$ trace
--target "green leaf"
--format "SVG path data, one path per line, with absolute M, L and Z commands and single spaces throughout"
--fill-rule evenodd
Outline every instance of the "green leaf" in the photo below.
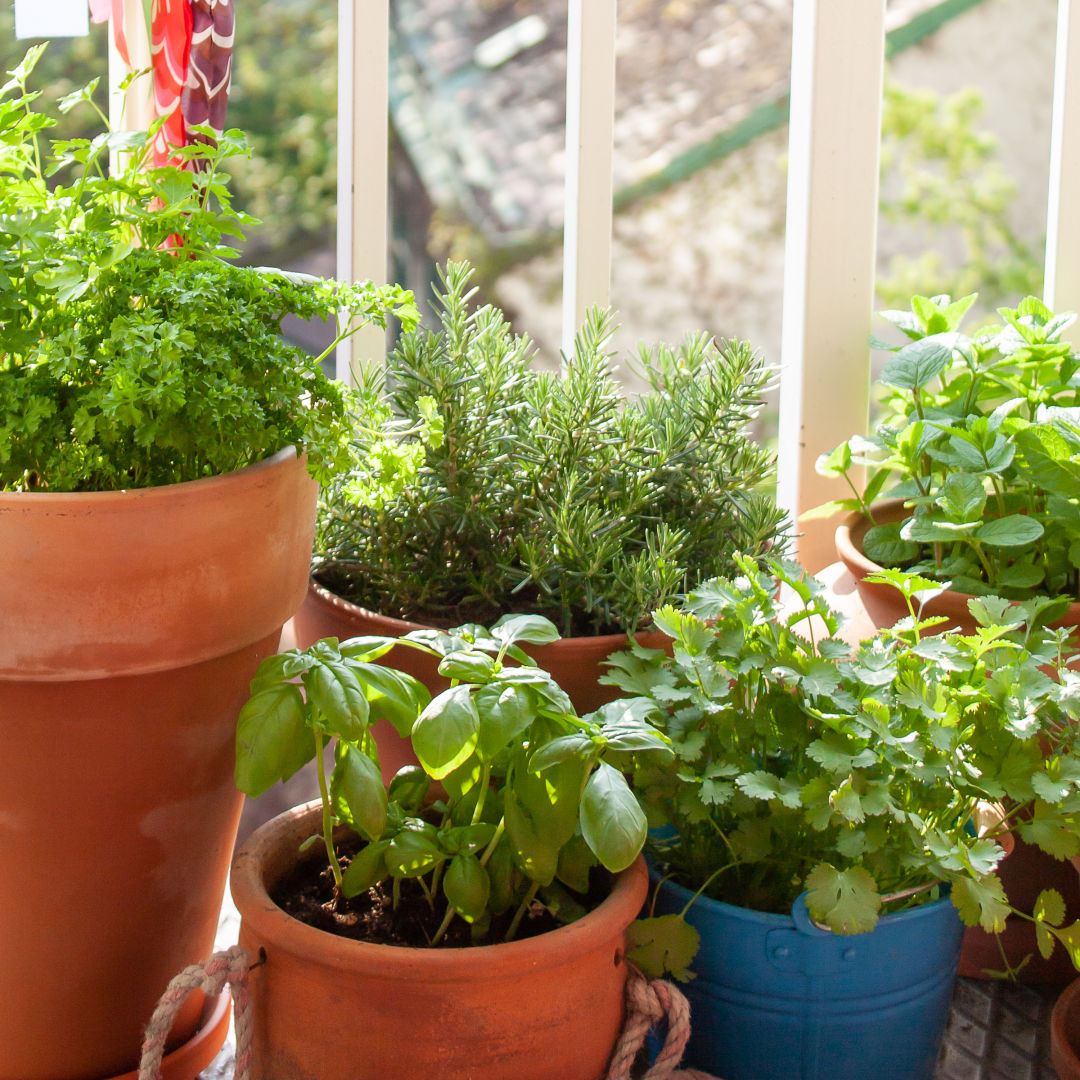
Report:
M 451 860 L 443 880 L 443 889 L 447 900 L 457 913 L 468 923 L 472 923 L 486 910 L 490 893 L 490 882 L 486 869 L 475 855 L 457 854 Z
M 252 797 L 260 796 L 278 781 L 288 779 L 315 755 L 315 743 L 313 733 L 309 727 L 300 688 L 292 683 L 278 683 L 256 693 L 242 707 L 237 723 L 235 781 L 239 790 Z
M 945 332 L 931 335 L 904 346 L 891 356 L 882 369 L 880 381 L 886 385 L 908 390 L 920 388 L 947 368 L 952 361 L 953 351 L 962 339 L 960 335 L 953 332 Z
M 451 652 L 441 660 L 438 666 L 438 673 L 445 678 L 480 684 L 489 683 L 495 676 L 495 659 L 486 653 L 472 650 Z
M 509 786 L 504 789 L 504 821 L 515 860 L 529 878 L 544 886 L 554 880 L 558 864 L 559 849 L 537 826 L 521 805 L 513 789 Z
M 812 917 L 830 927 L 835 933 L 847 935 L 871 931 L 876 924 L 881 900 L 874 877 L 860 865 L 840 870 L 825 862 L 814 867 L 806 879 L 807 890 L 806 903 Z
M 529 729 L 536 717 L 533 695 L 524 687 L 496 683 L 478 689 L 473 696 L 479 719 L 477 753 L 482 761 L 489 762 L 500 752 Z
M 385 864 L 388 872 L 395 877 L 417 877 L 423 875 L 443 861 L 445 857 L 438 844 L 434 828 L 429 826 L 410 826 L 397 833 L 390 841 L 385 853 Z
M 884 566 L 898 566 L 912 562 L 920 556 L 920 546 L 916 541 L 904 539 L 901 535 L 902 521 L 873 526 L 867 530 L 863 540 L 863 551 L 869 559 Z
M 412 745 L 421 764 L 432 779 L 440 780 L 466 761 L 473 753 L 476 747 L 480 721 L 470 686 L 463 684 L 444 691 L 431 701 L 416 720 L 412 733 Z
M 1005 929 L 1005 921 L 1011 910 L 1005 899 L 1004 892 L 998 876 L 994 873 L 975 879 L 964 875 L 951 881 L 951 898 L 964 923 L 969 926 L 979 925 L 989 933 L 999 933 Z
M 345 661 L 321 660 L 303 672 L 302 679 L 308 701 L 313 707 L 329 732 L 343 739 L 354 742 L 362 738 L 367 728 L 369 711 L 366 697 L 356 671 Z
M 365 662 L 359 667 L 360 681 L 374 718 L 389 721 L 400 736 L 408 738 L 418 716 L 431 700 L 429 691 L 419 680 L 404 672 L 377 664 Z
M 1040 522 L 1026 515 L 1014 514 L 988 521 L 976 530 L 975 535 L 980 542 L 989 546 L 1002 547 L 1021 546 L 1032 543 L 1043 535 L 1044 529 Z
M 587 844 L 604 866 L 613 873 L 626 869 L 635 859 L 644 845 L 648 829 L 646 817 L 621 772 L 601 761 L 587 782 L 581 804 L 580 816 L 581 832 Z
M 354 855 L 343 873 L 342 889 L 345 896 L 350 898 L 365 892 L 386 877 L 388 873 L 385 863 L 384 855 L 389 846 L 389 841 L 369 842 Z
M 368 841 L 379 841 L 386 824 L 388 799 L 379 768 L 372 759 L 355 747 L 339 741 L 336 751 L 336 763 L 331 779 L 330 792 L 335 814 L 349 824 Z
M 401 767 L 391 780 L 388 790 L 388 800 L 397 803 L 408 813 L 413 813 L 422 805 L 432 782 L 423 769 L 416 765 L 409 764 Z
M 681 982 L 687 982 L 695 977 L 689 967 L 699 948 L 700 936 L 698 931 L 676 913 L 662 916 L 638 919 L 629 925 L 626 933 L 628 946 L 626 958 L 650 978 L 662 978 L 670 976 Z
M 491 636 L 506 646 L 519 641 L 531 644 L 549 644 L 558 640 L 560 636 L 556 627 L 550 620 L 539 615 L 519 614 L 502 616 L 491 629 Z

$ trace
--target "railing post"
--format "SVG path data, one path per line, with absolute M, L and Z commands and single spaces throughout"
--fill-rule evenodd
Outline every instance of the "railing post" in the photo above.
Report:
M 794 0 L 788 190 L 780 388 L 778 499 L 794 518 L 799 558 L 813 572 L 833 561 L 831 538 L 836 522 L 797 523 L 798 513 L 840 495 L 833 484 L 814 473 L 815 458 L 851 434 L 864 431 L 868 419 L 869 371 L 868 337 L 872 310 L 878 207 L 880 136 L 884 54 L 884 0 Z
M 1080 201 L 1076 198 L 1080 185 L 1080 17 L 1072 0 L 1058 0 L 1058 18 L 1051 142 L 1044 297 L 1051 308 L 1080 311 Z
M 611 249 L 613 180 L 612 157 L 614 118 L 616 0 L 570 0 L 568 22 L 566 142 L 566 187 L 564 228 L 563 347 L 568 356 L 572 350 L 574 336 L 589 306 L 607 307 L 610 301 Z
M 388 124 L 389 0 L 338 0 L 338 90 L 337 275 L 341 280 L 356 281 L 370 279 L 380 282 L 386 279 L 388 260 Z M 371 325 L 336 348 L 336 377 L 350 381 L 352 359 L 379 359 L 385 355 L 385 332 Z
M 147 73 L 132 81 L 125 92 L 120 87 L 131 71 L 146 71 L 151 65 L 150 47 L 145 14 L 141 0 L 123 0 L 123 33 L 130 61 L 130 66 L 125 62 L 116 46 L 115 28 L 110 24 L 108 30 L 109 125 L 113 131 L 147 131 L 154 118 L 152 79 Z M 114 152 L 110 156 L 110 171 L 115 174 L 122 168 L 120 155 Z

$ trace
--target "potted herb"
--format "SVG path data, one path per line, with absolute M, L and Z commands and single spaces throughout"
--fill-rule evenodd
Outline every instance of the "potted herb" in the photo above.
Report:
M 647 625 L 650 612 L 699 581 L 730 569 L 734 549 L 757 555 L 780 543 L 781 514 L 766 489 L 774 459 L 748 436 L 770 377 L 762 359 L 745 343 L 692 338 L 679 348 L 642 349 L 637 365 L 649 389 L 624 403 L 612 369 L 613 316 L 593 311 L 559 373 L 538 371 L 532 366 L 532 345 L 491 306 L 471 309 L 470 267 L 452 262 L 442 272 L 442 290 L 436 292 L 439 327 L 405 334 L 384 366 L 366 372 L 361 387 L 364 409 L 357 455 L 363 466 L 329 484 L 320 503 L 312 593 L 296 621 L 301 643 L 328 634 L 401 633 L 421 625 L 450 626 L 463 621 L 489 622 L 506 612 L 534 612 L 553 620 L 566 639 L 552 646 L 526 646 L 540 664 L 553 672 L 580 711 L 589 711 L 611 696 L 597 684 L 598 662 Z M 435 673 L 412 659 L 412 672 L 430 681 Z M 400 621 L 371 624 L 368 611 Z M 410 663 L 399 651 L 390 660 Z
M 958 329 L 975 295 L 954 302 L 947 296 L 913 298 L 911 312 L 891 311 L 882 313 L 911 339 L 892 350 L 879 378 L 886 392 L 880 421 L 871 438 L 853 437 L 819 460 L 819 473 L 844 479 L 854 494 L 813 511 L 817 514 L 853 511 L 838 535 L 839 552 L 858 582 L 878 566 L 901 567 L 952 586 L 928 608 L 970 625 L 965 595 L 999 595 L 1014 599 L 1052 595 L 1080 605 L 1080 495 L 1080 388 L 1075 384 L 1080 361 L 1062 335 L 1076 316 L 1056 315 L 1034 297 L 1025 298 L 1016 309 L 999 309 L 1005 324 L 967 336 Z M 868 592 L 891 600 L 898 617 L 903 614 L 894 591 L 879 585 Z M 863 465 L 869 468 L 861 493 L 852 473 Z
M 636 647 L 613 658 L 611 680 L 629 695 L 623 706 L 647 716 L 670 738 L 674 757 L 639 761 L 633 781 L 658 832 L 649 844 L 661 883 L 652 917 L 633 929 L 638 963 L 680 972 L 689 961 L 698 978 L 686 988 L 696 1020 L 687 1060 L 731 1080 L 786 1078 L 846 1080 L 867 1075 L 907 1080 L 933 1076 L 965 922 L 997 933 L 1011 913 L 996 872 L 1006 829 L 1063 860 L 1080 849 L 1080 700 L 1066 630 L 1036 629 L 1044 601 L 973 600 L 974 635 L 929 636 L 916 611 L 918 594 L 934 583 L 889 569 L 878 576 L 902 595 L 909 619 L 851 651 L 816 585 L 787 564 L 772 561 L 768 574 L 742 559 L 742 577 L 705 583 L 689 597 L 684 610 L 660 609 L 654 620 L 672 638 L 673 656 Z M 1061 894 L 1046 890 L 1029 917 L 1044 955 L 1059 941 L 1079 966 L 1078 925 L 1066 926 Z
M 359 1060 L 369 1075 L 437 1076 L 442 1080 L 506 1077 L 593 1080 L 603 1073 L 622 1023 L 623 935 L 646 895 L 646 872 L 638 854 L 645 837 L 645 817 L 621 773 L 638 751 L 664 752 L 665 740 L 633 711 L 615 705 L 582 719 L 547 672 L 532 665 L 521 645 L 550 643 L 558 636 L 553 624 L 535 615 L 501 619 L 489 632 L 476 625 L 409 635 L 404 644 L 439 657 L 439 670 L 453 685 L 433 698 L 413 677 L 376 663 L 399 639 L 368 637 L 341 643 L 331 639 L 263 661 L 237 724 L 237 784 L 256 796 L 315 757 L 321 800 L 281 816 L 253 834 L 234 859 L 231 877 L 243 948 L 266 959 L 250 976 L 255 1018 L 252 1076 L 309 1075 L 325 1080 L 353 1080 Z M 384 787 L 371 726 L 379 716 L 410 738 L 420 765 L 405 767 Z M 332 770 L 323 762 L 333 745 Z
M 348 400 L 311 359 L 282 341 L 277 326 L 287 311 L 307 316 L 345 309 L 361 321 L 412 311 L 401 291 L 296 279 L 227 262 L 247 220 L 230 207 L 223 166 L 242 147 L 235 132 L 180 152 L 192 167 L 145 168 L 147 135 L 46 142 L 52 119 L 39 111 L 27 80 L 41 50 L 33 49 L 0 95 L 0 478 L 0 761 L 5 771 L 0 796 L 0 991 L 6 1003 L 0 1022 L 6 1076 L 31 1077 L 111 1076 L 135 1067 L 143 1027 L 171 974 L 209 951 L 241 804 L 231 784 L 233 723 L 257 664 L 277 648 L 281 626 L 300 603 L 306 587 L 318 478 L 343 464 L 349 451 Z M 46 905 L 35 888 L 43 851 L 56 851 L 63 868 Z M 194 1033 L 202 1006 L 193 997 L 174 1031 L 173 1046 Z M 130 155 L 122 175 L 107 175 L 110 150 Z M 56 821 L 72 823 L 71 841 L 56 848 Z M 61 102 L 62 110 L 93 99 L 90 86 Z

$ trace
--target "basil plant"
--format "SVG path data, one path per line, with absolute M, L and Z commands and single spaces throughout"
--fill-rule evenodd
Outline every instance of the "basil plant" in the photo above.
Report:
M 488 630 L 472 623 L 449 631 L 421 630 L 402 638 L 360 637 L 341 643 L 331 638 L 268 658 L 260 666 L 237 724 L 236 783 L 249 796 L 259 795 L 315 758 L 323 806 L 321 842 L 334 877 L 336 897 L 354 897 L 386 879 L 418 878 L 429 901 L 444 908 L 444 919 L 430 943 L 437 946 L 455 917 L 470 923 L 474 941 L 488 933 L 492 917 L 513 911 L 505 938 L 514 938 L 524 913 L 538 901 L 565 921 L 585 912 L 566 889 L 587 892 L 590 870 L 597 864 L 616 874 L 637 858 L 646 837 L 646 818 L 623 775 L 639 752 L 668 754 L 666 737 L 617 702 L 581 719 L 565 693 L 517 644 L 554 642 L 559 634 L 548 620 L 534 615 L 509 615 Z M 439 671 L 452 685 L 434 698 L 413 677 L 376 663 L 396 644 L 440 656 Z M 388 720 L 402 737 L 410 738 L 419 766 L 404 766 L 385 787 L 371 725 L 378 719 Z M 335 827 L 341 823 L 366 842 L 344 868 L 335 841 Z M 333 767 L 328 777 L 322 751 L 333 743 Z

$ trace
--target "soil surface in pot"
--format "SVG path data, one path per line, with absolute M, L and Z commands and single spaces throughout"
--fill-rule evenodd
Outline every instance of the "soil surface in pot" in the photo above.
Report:
M 415 878 L 402 880 L 398 905 L 395 909 L 390 878 L 353 898 L 335 897 L 332 873 L 324 853 L 301 861 L 269 891 L 272 900 L 290 916 L 321 931 L 369 943 L 428 949 L 445 913 L 445 901 L 437 900 L 433 909 Z M 492 919 L 488 933 L 473 940 L 470 927 L 460 918 L 454 918 L 438 947 L 454 948 L 502 943 L 514 913 L 514 908 Z M 516 929 L 515 941 L 552 931 L 564 925 L 542 902 L 534 901 Z M 600 904 L 612 890 L 613 875 L 596 868 L 590 874 L 589 894 L 567 893 L 588 912 Z M 336 848 L 343 870 L 364 844 L 358 836 L 338 843 Z

